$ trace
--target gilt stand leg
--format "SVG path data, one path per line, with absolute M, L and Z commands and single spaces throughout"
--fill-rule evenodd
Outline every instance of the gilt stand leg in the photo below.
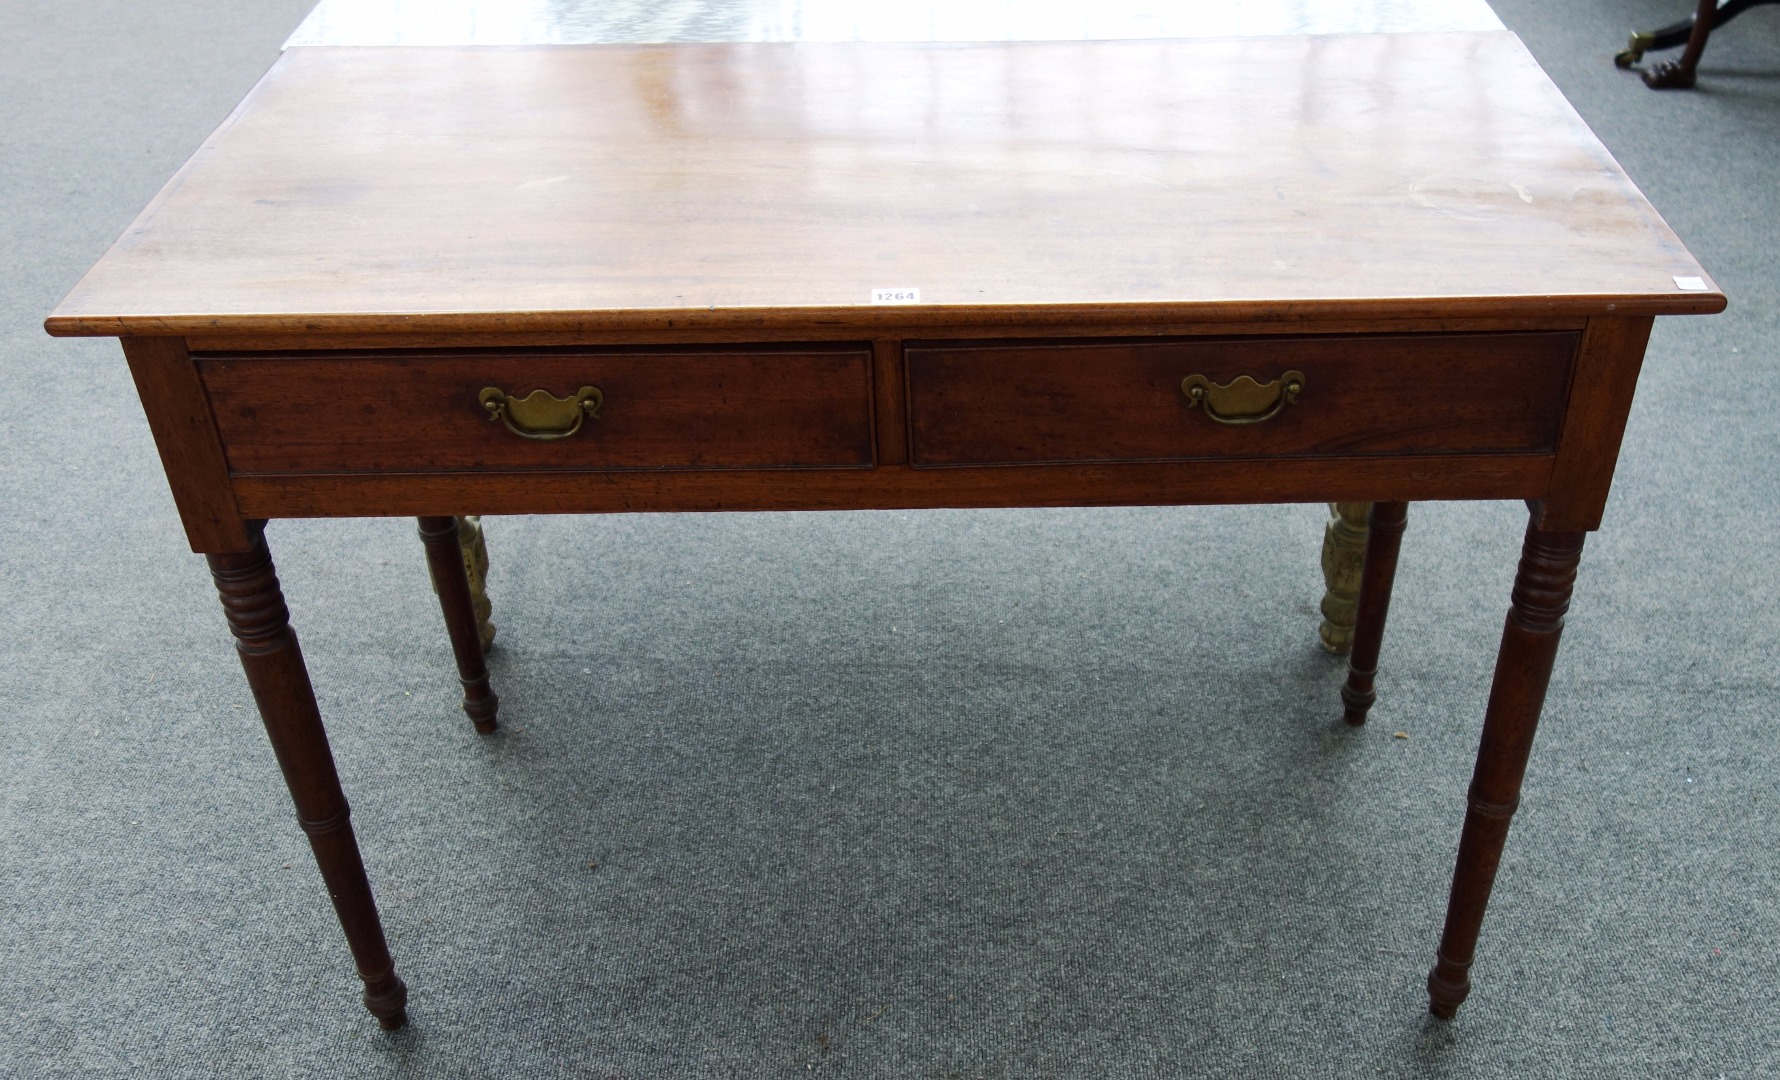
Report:
M 1582 532 L 1544 532 L 1529 524 L 1500 647 L 1471 786 L 1445 924 L 1436 963 L 1428 978 L 1431 1014 L 1449 1020 L 1470 992 L 1469 968 L 1513 813 L 1517 808 L 1522 781 L 1551 674 L 1585 536 Z
M 491 620 L 492 606 L 486 587 L 489 559 L 485 540 L 479 516 L 466 515 L 458 518 L 458 541 L 464 562 L 482 647 L 485 653 L 491 649 L 496 635 L 496 628 Z
M 1319 628 L 1319 636 L 1325 649 L 1338 655 L 1346 653 L 1352 648 L 1361 575 L 1367 536 L 1367 519 L 1370 503 L 1330 503 L 1331 516 L 1325 530 L 1321 561 L 1326 589 L 1320 608 L 1324 618 Z
M 407 988 L 395 971 L 350 821 L 350 811 L 341 788 L 311 684 L 260 524 L 250 551 L 207 556 L 246 676 L 273 749 L 364 985 L 364 1004 L 385 1030 L 404 1025 Z
M 1381 502 L 1373 504 L 1369 516 L 1368 537 L 1358 596 L 1356 622 L 1348 678 L 1341 691 L 1345 723 L 1354 726 L 1362 725 L 1376 697 L 1374 684 L 1402 536 L 1406 524 L 1407 502 Z
M 439 597 L 464 692 L 463 708 L 480 734 L 492 733 L 497 727 L 498 698 L 491 689 L 475 607 L 459 540 L 458 519 L 452 516 L 419 518 L 419 534 L 424 543 L 435 590 Z

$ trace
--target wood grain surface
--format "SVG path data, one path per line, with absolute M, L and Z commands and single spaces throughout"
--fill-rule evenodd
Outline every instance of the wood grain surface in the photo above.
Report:
M 227 460 L 199 375 L 183 341 L 176 338 L 124 338 L 121 343 L 184 526 L 195 552 L 239 552 L 249 550 L 255 541 L 230 492 Z
M 1513 36 L 1507 32 L 971 45 L 771 44 L 513 48 L 291 49 L 46 322 L 53 334 L 422 333 L 982 324 L 1034 309 L 1085 319 L 1375 318 L 1695 313 L 1722 309 L 1721 295 Z M 920 304 L 871 306 L 873 288 L 919 288 Z M 1681 291 L 1675 277 L 1703 278 L 1704 291 Z
M 451 513 L 521 514 L 1196 505 L 1278 502 L 1539 498 L 1547 492 L 1553 459 L 1546 454 L 1323 458 L 1274 458 L 1188 462 L 955 467 L 940 470 L 886 465 L 867 470 L 634 470 L 379 474 L 249 475 L 234 477 L 232 488 L 243 513 L 267 518 L 432 515 Z
M 1653 320 L 1649 317 L 1592 319 L 1582 337 L 1570 391 L 1564 437 L 1551 479 L 1551 488 L 1533 517 L 1539 528 L 1556 531 L 1593 530 L 1600 526 Z
M 1578 334 L 1320 336 L 1164 341 L 912 343 L 907 347 L 911 462 L 923 466 L 948 465 L 1434 453 L 1549 452 L 1555 447 Z M 1271 419 L 1238 427 L 1215 422 L 1182 392 L 1183 377 L 1198 374 L 1224 385 L 1243 375 L 1267 385 L 1289 370 L 1305 376 L 1303 390 Z
M 766 349 L 615 351 L 559 350 L 519 354 L 501 349 L 432 353 L 198 357 L 198 364 L 232 473 L 425 472 L 519 469 L 796 468 L 869 468 L 873 463 L 872 362 L 868 347 L 849 349 Z M 478 396 L 489 385 L 518 398 L 539 389 L 566 400 L 583 384 L 598 387 L 604 399 L 596 415 L 571 437 L 542 442 L 518 436 L 490 416 Z

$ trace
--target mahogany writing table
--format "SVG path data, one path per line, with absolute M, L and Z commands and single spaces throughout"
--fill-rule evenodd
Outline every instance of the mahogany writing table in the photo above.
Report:
M 1468 992 L 1468 969 L 1540 711 L 1584 536 L 1599 525 L 1652 317 L 1722 310 L 1725 299 L 1508 32 L 1017 44 L 693 44 L 629 47 L 291 49 L 48 319 L 52 334 L 120 336 L 193 549 L 207 555 L 255 697 L 379 1021 L 402 1024 L 406 992 L 389 956 L 317 708 L 261 530 L 268 517 L 418 515 L 474 720 L 485 731 L 497 722 L 452 522 L 459 514 L 1115 505 L 1346 500 L 1375 502 L 1346 715 L 1364 720 L 1406 502 L 1422 499 L 1526 499 L 1532 511 L 1486 714 L 1444 931 L 1429 984 L 1432 1011 L 1450 1017 Z

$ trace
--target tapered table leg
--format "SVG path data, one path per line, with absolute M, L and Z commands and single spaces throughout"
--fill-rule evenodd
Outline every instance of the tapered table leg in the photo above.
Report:
M 1546 532 L 1529 525 L 1499 652 L 1468 800 L 1444 931 L 1428 984 L 1431 1013 L 1449 1020 L 1469 993 L 1469 968 L 1513 813 L 1517 809 L 1522 781 L 1546 693 L 1585 537 L 1584 532 Z
M 407 988 L 395 971 L 360 854 L 314 694 L 265 541 L 262 522 L 255 527 L 253 548 L 246 552 L 207 556 L 251 691 L 296 808 L 299 824 L 306 834 L 365 987 L 364 1004 L 386 1030 L 404 1025 Z
M 1407 502 L 1380 502 L 1373 504 L 1368 516 L 1368 536 L 1356 610 L 1356 619 L 1348 677 L 1341 691 L 1346 724 L 1357 726 L 1363 724 L 1376 696 L 1374 684 L 1402 537 L 1406 522 Z
M 458 519 L 452 516 L 419 518 L 419 533 L 424 543 L 435 590 L 439 597 L 464 692 L 463 710 L 472 720 L 477 731 L 486 734 L 497 729 L 498 698 L 491 689 L 474 602 L 460 545 Z

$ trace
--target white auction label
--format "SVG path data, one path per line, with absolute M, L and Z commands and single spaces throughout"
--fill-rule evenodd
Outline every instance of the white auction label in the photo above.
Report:
M 918 288 L 874 288 L 871 292 L 871 304 L 920 304 L 920 292 Z
M 1707 291 L 1707 286 L 1703 278 L 1696 276 L 1674 276 L 1673 281 L 1678 289 L 1684 291 Z

